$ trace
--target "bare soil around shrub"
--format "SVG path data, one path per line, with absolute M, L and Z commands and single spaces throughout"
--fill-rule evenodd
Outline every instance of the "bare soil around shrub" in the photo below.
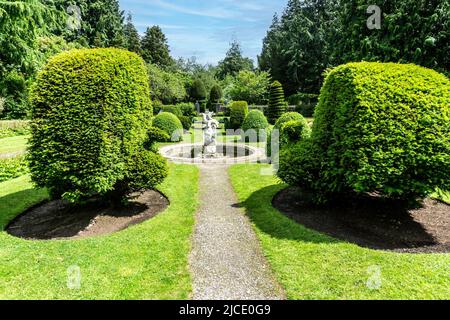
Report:
M 337 239 L 374 249 L 387 250 L 404 253 L 445 253 L 450 252 L 450 206 L 440 201 L 432 199 L 425 199 L 422 204 L 413 208 L 409 207 L 403 202 L 383 199 L 374 195 L 366 195 L 362 197 L 348 199 L 322 207 L 311 205 L 311 195 L 295 187 L 290 187 L 278 193 L 273 200 L 273 206 L 289 217 L 308 228 L 321 232 Z
M 93 199 L 82 205 L 75 205 L 63 200 L 58 200 L 44 203 L 33 208 L 20 215 L 9 224 L 6 230 L 10 235 L 26 239 L 35 240 L 68 239 L 78 239 L 114 233 L 123 230 L 132 225 L 138 224 L 150 219 L 167 208 L 169 204 L 168 198 L 156 191 L 150 190 L 141 194 L 137 194 L 132 197 L 128 204 L 120 208 L 114 208 L 104 202 Z

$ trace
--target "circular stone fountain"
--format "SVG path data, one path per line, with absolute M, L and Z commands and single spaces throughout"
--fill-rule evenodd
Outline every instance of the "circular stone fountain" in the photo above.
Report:
M 244 144 L 218 144 L 216 140 L 219 123 L 213 119 L 213 112 L 208 112 L 203 115 L 203 140 L 203 144 L 179 144 L 166 146 L 160 149 L 160 153 L 172 162 L 181 163 L 191 163 L 195 164 L 206 163 L 228 164 L 241 163 L 249 163 L 261 161 L 265 160 L 265 152 L 264 148 L 255 147 Z
M 221 163 L 225 164 L 244 163 L 253 163 L 265 160 L 264 149 L 262 148 L 258 148 L 242 144 L 216 144 L 217 151 L 214 154 L 204 153 L 204 144 L 179 144 L 177 145 L 172 145 L 161 148 L 160 153 L 169 160 L 176 163 L 192 163 L 196 164 L 205 163 Z

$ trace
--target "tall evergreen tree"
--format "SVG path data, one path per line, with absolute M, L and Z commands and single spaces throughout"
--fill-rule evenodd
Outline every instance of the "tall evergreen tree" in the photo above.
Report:
M 126 41 L 126 46 L 128 50 L 136 53 L 142 55 L 142 51 L 141 46 L 139 33 L 133 23 L 132 19 L 132 15 L 129 13 L 127 17 L 126 23 L 124 27 L 124 33 Z
M 227 53 L 225 59 L 219 62 L 217 69 L 218 69 L 217 74 L 218 79 L 224 79 L 228 75 L 236 76 L 240 71 L 245 70 L 250 70 L 250 71 L 254 69 L 254 65 L 253 60 L 249 59 L 250 58 L 243 57 L 241 46 L 238 41 L 233 41 L 230 48 Z
M 27 94 L 28 80 L 33 77 L 43 59 L 38 49 L 37 42 L 38 37 L 46 35 L 52 28 L 56 26 L 55 22 L 59 13 L 49 6 L 38 0 L 23 0 L 21 1 L 0 1 L 0 97 L 3 102 L 3 109 L 0 115 L 3 118 L 21 118 L 26 116 L 29 110 L 28 99 Z
M 120 10 L 119 1 L 117 0 L 55 0 L 58 10 L 66 11 L 71 5 L 80 7 L 81 19 L 81 28 L 78 30 L 67 30 L 65 23 L 61 28 L 61 33 L 70 41 L 76 41 L 87 44 L 92 47 L 113 47 L 126 48 L 126 41 L 124 33 L 124 12 Z
M 166 68 L 174 65 L 174 62 L 170 55 L 170 52 L 167 38 L 159 26 L 154 26 L 147 29 L 145 34 L 141 42 L 142 53 L 143 57 L 146 62 L 154 64 L 162 68 Z

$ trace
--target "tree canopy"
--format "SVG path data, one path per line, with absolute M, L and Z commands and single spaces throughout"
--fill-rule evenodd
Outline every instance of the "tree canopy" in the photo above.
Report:
M 143 57 L 146 62 L 154 64 L 160 67 L 164 68 L 172 66 L 174 62 L 170 55 L 170 52 L 167 38 L 159 26 L 155 26 L 147 28 L 147 29 L 141 43 Z
M 228 51 L 224 60 L 220 61 L 217 68 L 217 78 L 222 79 L 229 75 L 233 76 L 238 75 L 239 71 L 246 70 L 253 70 L 254 68 L 253 60 L 249 59 L 250 58 L 243 57 L 241 46 L 238 41 L 233 41 L 229 50 Z

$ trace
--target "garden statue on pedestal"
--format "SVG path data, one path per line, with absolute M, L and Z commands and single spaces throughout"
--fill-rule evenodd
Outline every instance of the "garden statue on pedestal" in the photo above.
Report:
M 217 129 L 219 126 L 219 122 L 213 118 L 214 112 L 208 112 L 203 114 L 203 123 L 206 125 L 203 129 L 204 144 L 203 147 L 203 155 L 206 157 L 214 157 L 217 152 L 217 145 L 216 141 L 217 133 Z

